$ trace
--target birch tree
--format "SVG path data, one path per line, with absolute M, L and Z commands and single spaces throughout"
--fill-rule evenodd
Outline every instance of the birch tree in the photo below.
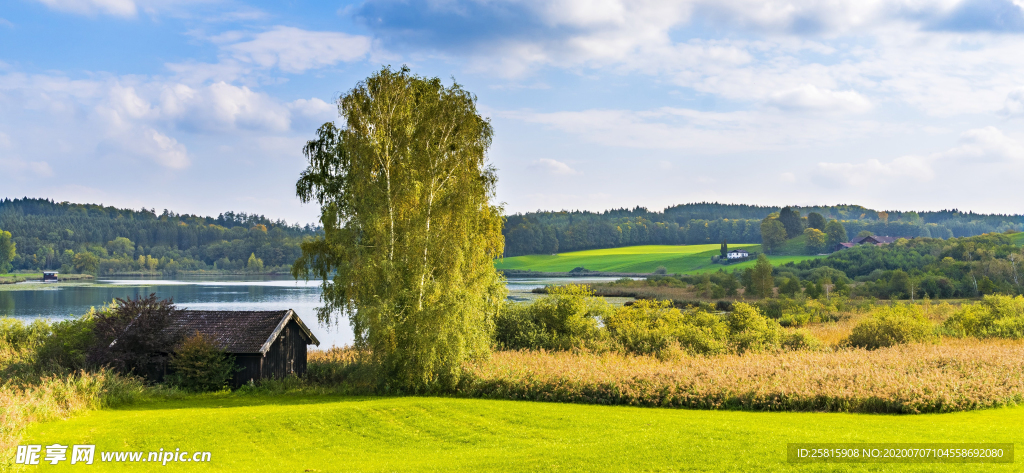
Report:
M 439 79 L 414 76 L 407 67 L 396 71 L 385 68 L 360 83 L 338 100 L 343 127 L 326 122 L 303 150 L 310 164 L 296 184 L 301 200 L 320 204 L 324 236 L 302 244 L 302 256 L 293 267 L 295 277 L 323 278 L 323 306 L 317 310 L 319 322 L 329 324 L 346 314 L 354 330 L 356 345 L 371 352 L 381 388 L 389 390 L 422 391 L 452 387 L 459 379 L 465 360 L 488 355 L 494 316 L 506 294 L 502 279 L 493 267 L 493 259 L 503 254 L 502 209 L 492 203 L 497 175 L 485 158 L 492 136 L 491 124 L 476 111 L 476 97 L 456 83 L 447 88 Z

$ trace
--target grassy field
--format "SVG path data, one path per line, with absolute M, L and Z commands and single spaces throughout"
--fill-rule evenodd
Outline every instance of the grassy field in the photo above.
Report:
M 707 245 L 653 245 L 591 250 L 565 253 L 554 255 L 527 255 L 496 260 L 495 264 L 498 269 L 528 270 L 546 272 L 567 272 L 577 267 L 583 267 L 589 270 L 613 272 L 650 273 L 662 265 L 670 273 L 694 274 L 722 269 L 733 269 L 754 266 L 752 261 L 727 266 L 712 264 L 710 260 L 713 255 L 719 254 L 720 245 L 715 244 Z M 816 256 L 789 256 L 769 256 L 774 265 L 784 264 L 791 261 L 795 262 L 817 257 Z M 729 248 L 745 248 L 749 251 L 760 251 L 760 245 L 744 244 L 734 244 Z
M 21 444 L 95 444 L 98 451 L 155 451 L 161 449 L 212 452 L 210 463 L 145 463 L 123 464 L 100 462 L 78 469 L 94 471 L 321 471 L 895 471 L 1013 471 L 1013 465 L 883 465 L 791 465 L 786 462 L 787 442 L 979 442 L 1024 443 L 1024 408 L 997 409 L 962 413 L 912 416 L 683 410 L 421 397 L 369 398 L 302 395 L 282 396 L 249 396 L 221 394 L 177 401 L 154 401 L 127 408 L 95 411 L 67 420 L 32 425 Z M 56 466 L 57 470 L 78 470 L 66 461 Z

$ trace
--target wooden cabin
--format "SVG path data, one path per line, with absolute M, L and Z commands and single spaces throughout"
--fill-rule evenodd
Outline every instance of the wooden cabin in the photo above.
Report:
M 184 310 L 172 317 L 168 328 L 187 336 L 198 332 L 208 337 L 217 347 L 234 356 L 237 371 L 231 383 L 232 387 L 237 387 L 252 381 L 268 378 L 280 378 L 292 374 L 301 375 L 305 373 L 307 365 L 307 345 L 316 345 L 320 343 L 294 311 L 289 309 L 277 311 L 204 311 Z M 165 363 L 156 378 L 162 379 L 167 369 Z
M 42 280 L 44 282 L 58 282 L 58 271 L 43 271 L 43 275 Z

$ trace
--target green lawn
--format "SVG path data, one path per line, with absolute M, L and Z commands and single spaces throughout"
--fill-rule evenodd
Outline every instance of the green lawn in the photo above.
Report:
M 645 273 L 651 273 L 660 266 L 664 266 L 669 273 L 679 273 L 692 274 L 718 270 L 722 268 L 732 269 L 753 266 L 753 261 L 749 262 L 726 266 L 712 264 L 710 260 L 713 255 L 719 254 L 720 245 L 716 244 L 706 245 L 651 245 L 592 250 L 563 253 L 555 255 L 527 255 L 496 260 L 495 264 L 498 269 L 511 269 L 547 272 L 567 272 L 577 267 L 582 267 L 595 271 Z M 801 261 L 815 256 L 770 256 L 772 263 L 777 265 L 792 261 Z M 729 248 L 745 248 L 749 251 L 760 251 L 760 245 L 748 244 L 733 244 Z
M 1013 471 L 1013 465 L 852 465 L 830 464 L 793 466 L 785 462 L 788 442 L 992 442 L 1024 444 L 1024 407 L 949 414 L 906 416 L 808 413 L 770 413 L 597 406 L 528 402 L 413 397 L 395 398 L 363 398 L 303 395 L 246 397 L 235 394 L 176 401 L 151 402 L 124 409 L 96 411 L 67 420 L 32 425 L 21 444 L 95 444 L 98 451 L 154 451 L 160 449 L 213 452 L 210 463 L 124 464 L 99 462 L 87 468 L 63 462 L 57 468 L 78 471 L 224 471 L 228 472 L 315 471 L 720 471 Z

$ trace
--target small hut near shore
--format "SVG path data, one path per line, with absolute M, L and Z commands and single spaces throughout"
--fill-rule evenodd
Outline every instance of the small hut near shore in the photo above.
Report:
M 205 336 L 216 346 L 234 357 L 237 370 L 230 384 L 234 387 L 265 378 L 280 378 L 292 374 L 301 375 L 305 373 L 307 365 L 307 345 L 319 346 L 319 342 L 294 311 L 289 309 L 277 311 L 203 311 L 187 310 L 178 312 L 169 320 L 168 330 L 173 330 L 186 336 L 199 333 Z M 157 377 L 162 379 L 167 369 L 166 362 L 162 366 Z

